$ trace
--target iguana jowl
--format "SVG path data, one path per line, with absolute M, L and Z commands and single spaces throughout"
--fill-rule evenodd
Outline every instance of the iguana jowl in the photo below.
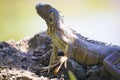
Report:
M 109 72 L 115 77 L 120 78 L 120 70 L 115 67 L 115 63 L 116 65 L 119 61 L 120 63 L 120 47 L 116 46 L 106 45 L 100 42 L 94 41 L 92 42 L 88 40 L 86 40 L 77 36 L 74 32 L 70 30 L 64 25 L 62 20 L 60 16 L 58 11 L 54 8 L 51 6 L 47 4 L 38 4 L 36 7 L 37 13 L 45 20 L 48 27 L 47 32 L 47 34 L 51 37 L 53 45 L 53 52 L 50 59 L 50 63 L 48 67 L 44 67 L 44 69 L 49 69 L 59 64 L 60 63 L 65 62 L 66 64 L 67 59 L 71 58 L 78 62 L 83 64 L 86 65 L 98 64 L 102 63 Z M 62 60 L 60 61 L 57 60 L 57 55 L 59 49 L 63 51 L 64 53 L 64 57 L 60 59 Z M 57 64 L 56 61 L 58 61 Z

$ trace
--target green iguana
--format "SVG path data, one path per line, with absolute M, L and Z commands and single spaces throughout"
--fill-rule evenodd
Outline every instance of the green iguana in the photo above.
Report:
M 117 64 L 119 61 L 120 63 L 120 47 L 116 46 L 106 45 L 104 43 L 96 41 L 91 41 L 78 37 L 79 36 L 65 26 L 61 17 L 56 9 L 51 6 L 47 4 L 38 4 L 36 7 L 37 12 L 46 22 L 48 28 L 47 30 L 47 34 L 51 37 L 53 45 L 53 51 L 50 60 L 49 66 L 45 67 L 42 69 L 49 70 L 54 67 L 60 63 L 60 65 L 58 69 L 59 71 L 59 69 L 63 63 L 66 65 L 66 63 L 69 58 L 73 59 L 78 62 L 85 65 L 100 64 L 102 63 L 107 70 L 115 77 L 120 79 L 120 70 L 114 65 Z M 59 49 L 64 52 L 64 55 L 59 61 L 58 56 L 58 51 Z

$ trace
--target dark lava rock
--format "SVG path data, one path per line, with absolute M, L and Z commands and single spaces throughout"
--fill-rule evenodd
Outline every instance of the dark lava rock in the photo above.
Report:
M 59 65 L 52 69 L 51 70 L 49 74 L 47 71 L 42 73 L 41 68 L 49 65 L 50 55 L 51 57 L 52 51 L 52 45 L 50 37 L 44 32 L 42 32 L 40 33 L 35 35 L 34 37 L 21 39 L 20 41 L 16 42 L 13 40 L 12 40 L 5 42 L 0 42 L 0 80 L 69 80 L 68 71 L 69 69 L 75 75 L 78 80 L 115 80 L 102 65 L 86 66 L 78 64 L 76 61 L 69 59 L 68 62 L 67 67 L 66 69 L 63 65 L 58 73 L 59 74 L 54 75 L 54 72 L 55 70 Z M 59 57 L 63 56 L 63 52 L 59 52 L 58 55 Z M 117 67 L 120 68 L 120 64 L 117 65 Z

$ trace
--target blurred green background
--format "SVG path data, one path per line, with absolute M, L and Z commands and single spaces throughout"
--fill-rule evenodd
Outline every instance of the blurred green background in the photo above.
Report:
M 19 40 L 19 39 L 24 37 L 27 36 L 32 36 L 32 35 L 37 33 L 41 31 L 39 27 L 39 29 L 35 29 L 38 28 L 34 26 L 36 26 L 35 22 L 36 24 L 36 20 L 35 18 L 38 17 L 35 10 L 35 6 L 37 2 L 38 1 L 30 0 L 0 0 L 0 41 L 8 40 L 10 39 Z M 37 22 L 39 25 L 40 23 L 41 22 Z
M 35 9 L 35 5 L 39 3 L 46 3 L 51 5 L 61 12 L 60 13 L 60 14 L 65 16 L 64 19 L 65 19 L 65 23 L 72 28 L 84 36 L 89 38 L 92 39 L 104 42 L 116 44 L 120 45 L 120 4 L 120 0 L 0 0 L 0 41 L 6 41 L 10 39 L 18 40 L 25 37 L 29 36 L 33 36 L 33 35 L 45 30 L 46 30 L 47 27 L 44 20 L 41 19 L 37 14 Z

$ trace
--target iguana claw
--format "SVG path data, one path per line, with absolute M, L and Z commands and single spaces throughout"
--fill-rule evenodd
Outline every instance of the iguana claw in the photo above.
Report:
M 54 74 L 57 74 L 59 71 L 62 65 L 64 64 L 65 68 L 67 67 L 67 60 L 68 60 L 67 56 L 62 56 L 58 62 L 52 65 L 46 66 L 48 67 L 43 67 L 40 69 L 42 73 L 43 72 L 48 71 L 48 73 L 50 73 L 50 69 L 58 65 L 59 63 L 60 65 L 55 69 Z
M 50 70 L 50 69 L 58 65 L 59 63 L 60 65 L 60 61 L 58 61 L 58 62 L 52 65 L 46 66 L 48 67 L 43 67 L 40 69 L 42 73 L 43 72 L 48 71 L 49 74 Z
M 67 65 L 67 63 L 68 57 L 66 56 L 62 56 L 64 57 L 61 57 L 60 61 L 60 65 L 55 69 L 54 73 L 57 74 L 60 69 L 63 63 L 66 69 Z

